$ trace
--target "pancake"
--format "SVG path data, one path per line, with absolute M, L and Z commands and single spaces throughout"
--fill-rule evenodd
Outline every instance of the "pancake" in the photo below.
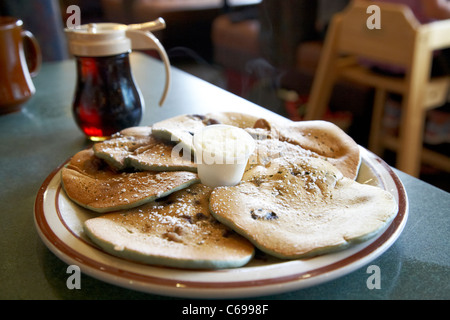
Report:
M 251 130 L 247 130 L 255 139 L 256 146 L 254 152 L 250 155 L 247 166 L 246 170 L 256 165 L 265 165 L 269 163 L 273 160 L 278 158 L 287 157 L 320 157 L 315 153 L 292 144 L 285 141 L 281 141 L 276 139 L 269 139 L 265 138 L 263 134 L 257 132 L 253 129 L 249 129 Z
M 118 213 L 111 213 L 87 220 L 84 229 L 89 238 L 108 253 L 123 258 L 148 264 L 194 269 L 212 269 L 231 268 L 243 266 L 254 256 L 254 246 L 245 239 L 218 222 L 210 214 L 208 208 L 208 200 L 211 189 L 201 184 L 197 184 L 172 194 L 166 198 L 145 205 L 137 208 Z
M 81 151 L 74 156 L 66 166 L 62 169 L 61 174 L 62 184 L 66 193 L 71 200 L 84 207 L 97 212 L 105 212 L 132 208 L 168 195 L 171 193 L 184 188 L 199 181 L 197 174 L 185 171 L 157 172 L 152 171 L 134 172 L 118 172 L 113 170 L 100 159 L 95 156 L 93 150 L 91 149 Z
M 133 127 L 124 130 L 117 134 L 108 140 L 94 144 L 93 148 L 95 156 L 104 160 L 113 167 L 119 170 L 123 170 L 131 168 L 138 170 L 161 171 L 176 171 L 185 170 L 195 172 L 197 171 L 196 164 L 192 161 L 190 153 L 186 155 L 179 152 L 173 144 L 169 142 L 163 141 L 153 136 L 151 127 Z
M 123 170 L 128 167 L 127 158 L 138 148 L 149 144 L 152 140 L 150 127 L 130 127 L 114 135 L 110 139 L 93 144 L 93 151 L 97 157 L 106 161 L 110 165 L 118 170 Z
M 259 117 L 247 114 L 234 112 L 222 112 L 220 113 L 209 113 L 204 116 L 209 119 L 214 119 L 218 123 L 234 126 L 244 129 L 247 128 L 252 128 Z
M 194 153 L 193 141 L 193 136 L 194 132 L 208 125 L 220 123 L 216 120 L 202 115 L 181 115 L 155 123 L 152 127 L 152 131 L 154 136 L 164 141 L 171 142 L 177 144 L 179 148 L 183 150 L 183 153 Z
M 212 192 L 210 200 L 210 209 L 214 217 L 248 239 L 263 252 L 282 259 L 304 258 L 341 250 L 352 244 L 362 242 L 374 236 L 393 219 L 397 211 L 397 205 L 391 194 L 377 187 L 360 184 L 351 179 L 344 177 L 336 167 L 319 158 L 305 157 L 285 157 L 272 160 L 264 165 L 255 165 L 246 172 L 241 183 L 232 187 L 218 187 Z
M 151 136 L 149 142 L 145 145 L 143 145 L 136 149 L 132 153 L 127 156 L 128 166 L 138 170 L 163 171 L 179 171 L 183 170 L 197 172 L 197 166 L 193 160 L 190 153 L 184 154 L 184 150 L 161 140 Z
M 312 152 L 313 156 L 323 158 L 341 170 L 345 177 L 355 180 L 358 174 L 361 161 L 360 150 L 358 144 L 348 135 L 344 131 L 334 124 L 330 122 L 319 120 L 278 123 L 271 123 L 263 119 L 258 119 L 255 123 L 254 128 L 259 130 L 259 134 L 265 133 L 268 138 L 284 141 Z

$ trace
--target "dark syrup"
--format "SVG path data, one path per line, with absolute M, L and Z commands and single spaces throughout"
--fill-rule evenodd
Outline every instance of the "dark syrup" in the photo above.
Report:
M 88 138 L 94 141 L 100 141 L 123 129 L 138 125 L 142 117 L 143 109 L 144 105 L 141 94 L 135 84 L 131 71 L 128 52 L 118 55 L 102 57 L 76 57 L 77 61 L 77 73 L 78 77 L 73 105 L 73 112 L 76 122 L 80 128 Z

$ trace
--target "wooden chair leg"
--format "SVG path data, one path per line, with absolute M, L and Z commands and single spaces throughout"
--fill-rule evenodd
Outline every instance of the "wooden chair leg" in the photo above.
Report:
M 400 125 L 399 140 L 399 146 L 397 156 L 396 167 L 400 170 L 415 177 L 419 177 L 423 144 L 423 134 L 425 119 L 425 112 L 421 106 L 419 101 L 413 101 L 405 97 L 402 109 L 402 116 Z
M 381 143 L 381 136 L 382 122 L 386 101 L 387 94 L 386 90 L 382 89 L 378 89 L 375 91 L 375 95 L 373 109 L 371 123 L 371 127 L 369 137 L 369 149 L 380 157 L 384 149 Z
M 420 167 L 422 160 L 423 139 L 425 120 L 425 106 L 427 85 L 431 72 L 432 56 L 432 52 L 426 48 L 420 46 L 421 41 L 417 41 L 410 73 L 407 77 L 408 81 L 408 89 L 403 97 L 399 137 L 399 149 L 397 155 L 397 168 L 402 171 L 416 177 L 420 176 Z
M 319 73 L 316 75 L 318 78 L 314 80 L 313 87 L 309 99 L 305 116 L 305 120 L 314 120 L 323 119 L 326 112 L 327 106 L 330 100 L 331 95 L 334 85 L 334 77 Z
M 305 116 L 305 120 L 315 120 L 322 119 L 326 111 L 327 105 L 330 99 L 336 76 L 336 66 L 338 57 L 336 51 L 337 27 L 340 18 L 335 18 L 332 22 L 328 31 L 326 39 L 323 46 L 318 68 L 316 72 L 311 91 Z

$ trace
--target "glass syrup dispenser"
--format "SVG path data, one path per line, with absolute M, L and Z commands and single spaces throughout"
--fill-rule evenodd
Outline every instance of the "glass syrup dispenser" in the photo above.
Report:
M 140 50 L 156 49 L 160 56 L 165 68 L 165 87 L 159 105 L 163 104 L 168 92 L 170 81 L 170 64 L 166 53 L 159 41 L 150 31 L 158 30 L 165 27 L 165 23 L 162 18 L 147 23 L 127 25 L 112 23 L 92 23 L 65 30 L 68 36 L 69 48 L 76 60 L 77 79 L 73 103 L 73 115 L 78 126 L 91 141 L 102 141 L 119 131 L 128 127 L 136 126 L 140 123 L 144 109 L 144 101 L 141 93 L 133 77 L 129 59 L 129 54 L 133 49 Z

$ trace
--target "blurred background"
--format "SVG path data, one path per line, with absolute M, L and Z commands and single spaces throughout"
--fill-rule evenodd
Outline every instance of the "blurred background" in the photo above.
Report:
M 63 30 L 71 13 L 66 12 L 69 5 L 77 5 L 81 10 L 81 24 L 96 22 L 140 23 L 163 17 L 167 25 L 166 29 L 155 33 L 165 48 L 173 65 L 222 88 L 293 120 L 301 120 L 303 115 L 319 60 L 328 25 L 332 16 L 347 7 L 349 0 L 173 0 L 0 0 L 0 14 L 18 17 L 24 21 L 24 26 L 35 35 L 41 46 L 45 63 L 70 58 Z M 333 92 L 325 119 L 337 124 L 363 146 L 367 147 L 374 94 L 372 89 L 355 83 L 339 82 Z M 450 192 L 449 173 L 423 164 L 420 178 Z M 383 124 L 387 130 L 396 131 L 398 124 L 399 102 L 395 99 L 386 101 L 386 110 Z M 448 154 L 450 149 L 448 141 L 425 142 L 429 147 Z M 388 163 L 394 165 L 396 155 L 387 151 L 382 156 Z M 156 56 L 152 51 L 147 54 Z

